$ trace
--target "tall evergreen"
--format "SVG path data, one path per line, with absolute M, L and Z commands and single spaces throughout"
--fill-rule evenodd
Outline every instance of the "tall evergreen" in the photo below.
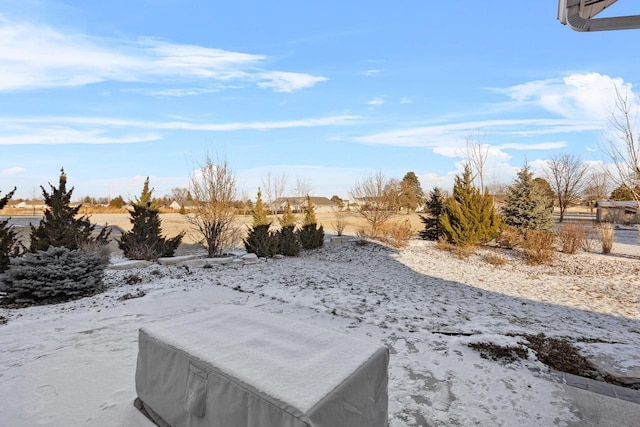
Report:
M 161 222 L 158 210 L 152 203 L 151 194 L 153 190 L 149 191 L 148 177 L 144 185 L 141 195 L 133 206 L 133 210 L 130 214 L 131 218 L 132 228 L 130 232 L 123 232 L 118 244 L 119 247 L 127 258 L 131 259 L 146 260 L 154 260 L 160 257 L 170 257 L 174 255 L 182 240 L 184 232 L 179 233 L 177 236 L 168 239 L 162 236 L 161 231 Z M 144 200 L 147 204 L 142 204 Z
M 262 195 L 260 190 L 258 188 L 257 199 L 252 211 L 253 222 L 253 226 L 264 225 L 270 225 L 270 223 L 267 212 L 264 206 L 262 199 Z
M 400 207 L 406 208 L 407 212 L 414 211 L 425 202 L 425 196 L 418 178 L 414 172 L 407 172 L 400 183 L 400 190 L 399 201 Z
M 537 184 L 533 178 L 533 173 L 526 163 L 519 171 L 515 180 L 509 189 L 502 212 L 502 217 L 505 224 L 515 227 L 523 232 L 534 230 L 549 231 L 553 229 L 554 225 L 554 219 L 548 205 L 548 199 L 543 192 L 541 186 Z
M 419 235 L 422 239 L 429 240 L 437 240 L 443 235 L 440 226 L 440 219 L 444 210 L 444 196 L 443 196 L 440 188 L 436 186 L 430 193 L 430 196 L 426 203 L 426 207 L 428 211 L 428 216 L 420 216 L 421 220 L 425 226 L 424 230 L 419 233 Z
M 147 176 L 143 185 L 143 189 L 142 189 L 140 197 L 136 198 L 135 205 L 142 208 L 150 207 L 151 209 L 158 210 L 159 208 L 158 200 L 153 198 L 153 194 L 154 188 L 150 188 L 149 177 Z
M 295 225 L 296 218 L 292 211 L 289 201 L 287 201 L 286 204 L 285 208 L 282 215 L 278 220 L 282 228 L 293 226 Z
M 466 164 L 462 177 L 456 176 L 453 192 L 453 196 L 445 200 L 443 213 L 440 219 L 440 224 L 444 237 L 450 242 L 455 244 L 472 245 L 480 243 L 485 243 L 493 239 L 498 235 L 499 227 L 499 218 L 495 211 L 492 198 L 487 194 L 482 194 L 473 184 L 471 168 Z
M 313 249 L 322 246 L 324 242 L 324 231 L 323 226 L 318 227 L 315 212 L 316 209 L 310 197 L 307 194 L 306 199 L 305 213 L 302 228 L 298 231 L 298 235 L 302 248 L 307 249 Z
M 96 242 L 102 244 L 106 244 L 111 230 L 105 226 L 96 237 L 92 237 L 95 226 L 91 224 L 87 216 L 77 216 L 82 204 L 75 207 L 70 206 L 73 187 L 68 191 L 66 190 L 67 176 L 62 168 L 58 188 L 50 184 L 51 194 L 41 187 L 47 208 L 38 227 L 30 226 L 31 231 L 30 238 L 30 251 L 35 252 L 41 250 L 47 250 L 50 246 L 59 247 L 65 247 L 72 250 L 78 249 L 84 244 Z
M 10 258 L 20 255 L 21 247 L 18 241 L 17 234 L 12 226 L 9 226 L 9 219 L 0 221 L 0 274 L 7 270 L 10 264 Z M 13 190 L 0 199 L 0 209 L 4 208 L 17 189 L 15 187 Z

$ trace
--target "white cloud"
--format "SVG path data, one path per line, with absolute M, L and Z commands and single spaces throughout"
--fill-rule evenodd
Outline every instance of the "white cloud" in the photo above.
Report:
M 266 58 L 262 55 L 249 54 L 199 46 L 171 43 L 149 38 L 141 40 L 109 39 L 94 37 L 82 34 L 68 34 L 43 25 L 33 25 L 27 22 L 14 22 L 0 15 L 0 91 L 5 91 L 85 85 L 104 81 L 137 82 L 189 81 L 193 80 L 254 82 L 260 87 L 272 88 L 276 91 L 289 92 L 312 86 L 328 78 L 302 73 L 266 70 L 259 68 Z
M 361 75 L 366 76 L 372 76 L 380 73 L 382 71 L 378 69 L 372 69 L 365 71 L 359 74 Z
M 413 103 L 413 100 L 411 98 L 407 97 L 404 97 L 400 99 L 400 103 L 403 104 L 409 104 Z
M 550 150 L 563 148 L 567 147 L 566 141 L 559 141 L 555 142 L 547 142 L 527 144 L 525 143 L 511 143 L 501 144 L 496 147 L 501 149 L 526 150 Z
M 22 167 L 14 167 L 6 169 L 5 169 L 0 173 L 4 176 L 12 176 L 21 175 L 27 172 L 27 169 L 26 169 Z
M 367 105 L 374 107 L 383 105 L 385 102 L 384 96 L 378 96 L 365 103 Z
M 510 97 L 512 102 L 517 104 L 534 105 L 564 118 L 573 120 L 607 122 L 610 116 L 614 105 L 615 87 L 623 91 L 632 91 L 632 85 L 619 78 L 615 78 L 597 73 L 576 73 L 560 79 L 548 79 L 529 82 L 498 90 Z
M 259 122 L 238 122 L 217 124 L 183 121 L 160 122 L 127 120 L 99 117 L 40 117 L 22 118 L 0 117 L 0 145 L 45 144 L 68 144 L 72 143 L 95 144 L 112 144 L 145 142 L 163 139 L 163 134 L 149 131 L 162 131 L 181 130 L 221 132 L 225 131 L 256 130 L 260 131 L 293 128 L 335 126 L 348 125 L 358 120 L 360 116 L 342 115 L 283 121 Z M 138 133 L 135 129 L 144 129 L 145 133 Z

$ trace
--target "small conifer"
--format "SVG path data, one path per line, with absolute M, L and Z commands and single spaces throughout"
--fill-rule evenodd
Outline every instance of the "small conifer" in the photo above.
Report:
M 489 195 L 481 193 L 473 184 L 471 168 L 467 164 L 462 177 L 456 176 L 453 192 L 453 196 L 445 200 L 443 213 L 440 219 L 440 225 L 444 237 L 451 243 L 463 245 L 472 245 L 480 243 L 485 243 L 495 238 L 498 234 L 500 223 L 495 211 L 492 199 Z
M 293 226 L 295 226 L 296 217 L 295 216 L 292 211 L 291 206 L 288 200 L 287 200 L 285 208 L 282 215 L 278 220 L 282 228 Z
M 50 246 L 63 247 L 72 250 L 78 249 L 86 244 L 93 243 L 106 244 L 111 230 L 104 226 L 96 237 L 92 237 L 95 226 L 91 224 L 87 216 L 77 216 L 82 204 L 72 208 L 70 204 L 73 186 L 68 192 L 66 188 L 67 176 L 62 168 L 58 188 L 50 184 L 51 194 L 41 187 L 47 208 L 44 213 L 44 217 L 40 222 L 38 227 L 31 226 L 30 243 L 30 251 L 35 252 L 41 250 L 47 250 Z
M 21 251 L 21 246 L 18 241 L 17 234 L 12 226 L 9 225 L 9 217 L 8 219 L 0 221 L 0 274 L 8 269 L 10 262 L 10 258 L 18 256 Z M 0 209 L 4 208 L 17 189 L 15 187 L 13 190 L 0 199 Z
M 551 231 L 554 226 L 554 220 L 551 211 L 548 206 L 548 200 L 542 192 L 540 187 L 533 178 L 533 174 L 529 166 L 526 163 L 518 172 L 517 177 L 509 189 L 502 212 L 502 217 L 505 224 L 512 226 L 524 233 L 530 230 Z
M 324 242 L 324 233 L 323 226 L 318 227 L 315 212 L 315 207 L 310 197 L 307 194 L 306 199 L 305 213 L 302 228 L 298 231 L 298 235 L 302 248 L 307 249 L 313 249 L 322 246 Z
M 424 230 L 419 233 L 421 238 L 427 240 L 437 240 L 443 235 L 440 226 L 440 219 L 443 213 L 444 207 L 444 198 L 439 187 L 435 187 L 430 193 L 430 196 L 426 203 L 429 216 L 420 216 L 421 220 L 425 226 Z

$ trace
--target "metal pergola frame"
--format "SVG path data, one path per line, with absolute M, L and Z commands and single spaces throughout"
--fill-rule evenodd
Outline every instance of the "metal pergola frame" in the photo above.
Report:
M 559 0 L 558 13 L 558 18 L 562 24 L 568 25 L 574 30 L 583 32 L 596 31 L 602 31 L 626 29 L 640 29 L 640 15 L 635 15 L 600 18 L 593 18 L 598 14 L 616 2 L 618 0 Z

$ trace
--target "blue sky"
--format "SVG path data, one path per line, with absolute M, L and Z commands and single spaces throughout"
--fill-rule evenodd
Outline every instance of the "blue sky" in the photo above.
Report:
M 77 195 L 136 197 L 148 175 L 158 197 L 188 183 L 190 176 L 207 155 L 225 157 L 237 176 L 239 191 L 253 197 L 267 175 L 288 177 L 288 194 L 299 179 L 309 182 L 314 195 L 347 197 L 355 182 L 380 169 L 387 177 L 399 178 L 414 170 L 426 191 L 437 185 L 449 188 L 463 161 L 462 148 L 468 138 L 490 145 L 486 180 L 509 182 L 525 159 L 538 170 L 552 154 L 575 153 L 587 161 L 603 161 L 599 147 L 607 130 L 614 85 L 638 94 L 640 62 L 635 52 L 640 44 L 640 30 L 576 33 L 558 22 L 556 1 L 517 2 L 343 1 L 248 1 L 226 2 L 162 0 L 63 1 L 7 0 L 0 2 L 0 190 L 3 194 L 17 185 L 17 197 L 30 197 L 48 182 L 56 183 L 60 168 L 64 167 Z M 624 13 L 629 1 L 610 8 Z

